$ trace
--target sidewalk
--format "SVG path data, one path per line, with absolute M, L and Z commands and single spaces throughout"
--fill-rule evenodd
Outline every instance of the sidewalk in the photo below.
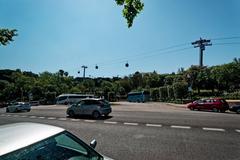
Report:
M 122 102 L 112 102 L 111 105 L 113 110 L 116 111 L 136 111 L 153 112 L 162 112 L 177 111 L 181 111 L 186 109 L 185 105 L 174 104 L 168 103 L 158 102 L 154 102 L 138 103 L 134 103 L 126 102 L 120 101 Z
M 168 105 L 176 107 L 185 108 L 186 108 L 187 104 L 181 104 L 169 103 L 165 103 Z

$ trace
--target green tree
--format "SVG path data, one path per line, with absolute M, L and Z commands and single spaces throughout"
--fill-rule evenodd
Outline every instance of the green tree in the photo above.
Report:
M 138 72 L 136 72 L 132 75 L 130 75 L 131 85 L 134 89 L 136 89 L 140 87 L 142 87 L 143 80 L 142 75 L 141 73 L 137 71 Z
M 113 90 L 113 86 L 111 82 L 107 81 L 103 81 L 101 84 L 101 88 L 103 92 L 103 96 L 108 99 L 109 99 L 109 94 L 107 94 Z
M 167 75 L 165 78 L 165 85 L 172 85 L 174 80 L 175 75 Z
M 200 88 L 201 84 L 200 86 L 198 79 L 197 81 L 198 75 L 201 71 L 202 69 L 202 68 L 198 66 L 191 66 L 185 73 L 184 75 L 185 81 L 189 83 L 192 87 L 193 89 L 197 89 L 198 91 L 198 95 L 200 92 Z
M 160 97 L 159 92 L 159 88 L 154 88 L 150 90 L 150 94 L 153 101 L 158 101 Z
M 159 94 L 160 100 L 165 101 L 168 97 L 168 93 L 167 86 L 162 86 L 164 87 L 160 87 L 159 90 Z
M 18 31 L 15 29 L 11 29 L 13 30 L 7 29 L 1 29 L 0 27 L 0 45 L 5 45 L 9 44 L 9 42 L 13 41 L 13 37 L 18 35 L 17 34 L 16 32 Z
M 65 72 L 63 71 L 65 70 L 60 69 L 58 72 L 58 74 L 62 77 L 63 77 Z
M 117 4 L 118 5 L 119 5 L 123 6 L 123 10 L 122 11 L 123 17 L 127 20 L 128 28 L 130 28 L 132 26 L 134 18 L 142 11 L 144 7 L 144 3 L 141 2 L 141 0 L 115 0 Z
M 216 85 L 216 81 L 211 77 L 211 69 L 209 68 L 202 68 L 198 74 L 197 77 L 196 81 L 197 81 L 199 88 L 203 89 L 207 89 L 207 90 L 211 89 L 213 93 L 214 91 L 214 89 Z
M 128 93 L 132 90 L 132 88 L 129 77 L 125 76 L 122 80 L 119 80 L 120 86 L 122 86 L 123 87 L 125 92 Z
M 172 85 L 168 85 L 167 88 L 168 99 L 172 99 L 170 100 L 175 99 L 174 94 L 173 86 Z
M 151 88 L 156 88 L 162 86 L 162 84 L 159 74 L 158 75 L 156 71 L 155 71 L 151 73 L 149 73 L 144 75 L 144 80 L 146 84 L 146 86 L 149 86 Z
M 177 100 L 179 98 L 181 99 L 185 97 L 187 97 L 188 93 L 188 84 L 185 82 L 177 82 L 173 84 L 174 96 Z

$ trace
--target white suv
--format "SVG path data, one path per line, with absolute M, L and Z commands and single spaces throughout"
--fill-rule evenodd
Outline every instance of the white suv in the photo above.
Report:
M 14 112 L 25 111 L 30 112 L 31 108 L 31 105 L 29 103 L 25 102 L 16 102 L 6 107 L 6 112 Z
M 67 110 L 67 114 L 71 117 L 75 116 L 76 115 L 87 115 L 94 116 L 92 117 L 96 119 L 98 118 L 102 115 L 107 116 L 112 112 L 111 106 L 110 106 L 109 102 L 103 99 L 91 98 L 87 98 L 82 100 L 81 101 L 70 106 Z

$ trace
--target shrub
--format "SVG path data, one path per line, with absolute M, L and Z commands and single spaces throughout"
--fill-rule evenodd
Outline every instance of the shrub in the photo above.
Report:
M 175 99 L 181 99 L 188 96 L 188 84 L 185 82 L 177 82 L 173 84 L 174 95 Z
M 223 97 L 226 99 L 234 99 L 232 100 L 240 99 L 240 91 L 236 92 L 234 92 L 225 94 Z
M 159 99 L 159 89 L 158 88 L 154 88 L 150 90 L 152 91 L 150 92 L 152 100 L 154 101 L 158 101 Z
M 173 86 L 172 85 L 170 86 L 171 85 L 167 86 L 168 95 L 168 99 L 173 100 L 171 99 L 175 99 L 174 94 Z
M 164 101 L 168 98 L 168 94 L 167 87 L 165 86 L 161 87 L 159 89 L 159 94 L 160 100 Z

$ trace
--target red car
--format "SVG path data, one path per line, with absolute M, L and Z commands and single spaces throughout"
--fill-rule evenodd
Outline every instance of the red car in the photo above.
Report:
M 212 98 L 208 99 L 204 99 L 198 100 L 188 104 L 187 107 L 191 110 L 196 110 L 194 109 L 201 110 L 211 110 L 215 112 L 224 112 L 229 109 L 229 106 L 227 102 L 222 98 Z

